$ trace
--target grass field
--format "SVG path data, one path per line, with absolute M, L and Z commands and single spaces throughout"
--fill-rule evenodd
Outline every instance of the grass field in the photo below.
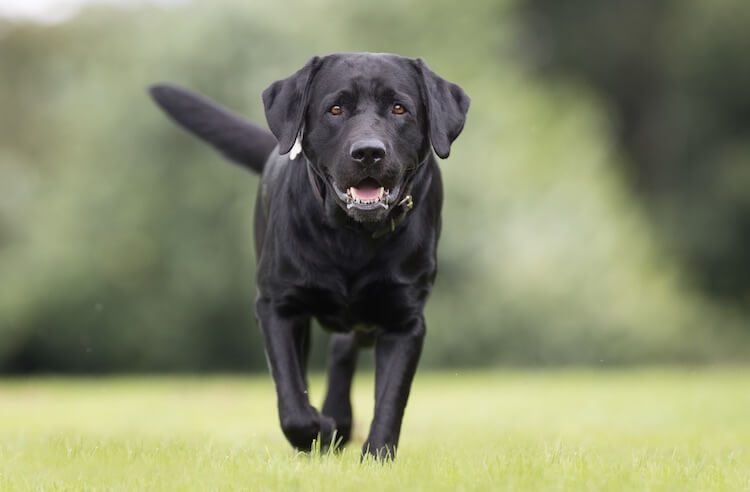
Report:
M 268 377 L 41 379 L 0 381 L 0 490 L 385 490 L 609 490 L 750 490 L 750 369 L 660 369 L 624 371 L 492 372 L 419 373 L 407 412 L 398 460 L 391 464 L 359 463 L 358 450 L 371 415 L 372 376 L 364 375 L 355 384 L 356 444 L 339 455 L 305 456 L 292 453 L 278 427 L 272 388 Z M 321 400 L 321 378 L 313 378 L 313 401 Z

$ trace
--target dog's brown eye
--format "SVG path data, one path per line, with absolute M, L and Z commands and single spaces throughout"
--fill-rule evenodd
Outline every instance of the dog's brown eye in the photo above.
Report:
M 394 114 L 401 115 L 405 113 L 406 113 L 406 108 L 402 105 L 397 103 L 393 105 L 392 109 L 392 113 Z
M 340 105 L 334 105 L 329 109 L 329 113 L 335 116 L 341 115 L 343 111 Z

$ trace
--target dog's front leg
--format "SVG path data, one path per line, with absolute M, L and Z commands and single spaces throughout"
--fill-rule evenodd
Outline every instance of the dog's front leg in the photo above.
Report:
M 400 330 L 385 330 L 379 334 L 375 342 L 376 376 L 376 388 L 374 416 L 369 435 L 363 447 L 363 455 L 368 453 L 379 459 L 391 459 L 395 457 L 402 421 L 410 390 L 421 352 L 425 333 L 425 324 L 421 314 Z
M 304 338 L 309 328 L 309 318 L 282 316 L 268 299 L 259 298 L 256 302 L 256 313 L 264 340 L 269 366 L 276 388 L 279 419 L 283 432 L 290 443 L 299 450 L 310 451 L 314 440 L 319 439 L 324 447 L 330 445 L 335 428 L 333 419 L 323 416 L 310 404 L 302 365 L 300 348 L 304 345 Z

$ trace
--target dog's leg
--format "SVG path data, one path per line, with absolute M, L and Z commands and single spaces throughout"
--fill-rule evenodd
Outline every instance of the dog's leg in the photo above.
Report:
M 395 455 L 400 433 L 402 420 L 407 401 L 422 349 L 425 332 L 424 318 L 420 315 L 401 330 L 385 330 L 379 334 L 375 342 L 376 382 L 375 409 L 369 435 L 363 447 L 363 455 L 368 453 L 379 459 L 393 459 Z
M 309 318 L 287 317 L 278 312 L 266 298 L 256 300 L 256 313 L 264 339 L 269 365 L 276 388 L 279 418 L 283 432 L 291 444 L 298 449 L 306 451 L 310 450 L 314 440 L 319 439 L 324 448 L 329 445 L 335 428 L 335 423 L 331 418 L 321 415 L 310 405 L 303 369 L 300 358 L 301 350 L 306 344 L 302 341 L 306 333 L 309 337 Z
M 310 320 L 308 317 L 304 322 L 300 320 L 300 325 L 298 330 L 297 345 L 297 350 L 298 358 L 306 391 L 307 391 L 309 387 L 307 375 L 307 369 L 311 345 L 311 333 Z
M 350 393 L 352 381 L 356 366 L 358 349 L 357 344 L 356 333 L 337 333 L 332 335 L 329 344 L 327 393 L 322 409 L 323 414 L 335 419 L 338 436 L 341 440 L 340 444 L 344 445 L 350 440 L 353 419 Z

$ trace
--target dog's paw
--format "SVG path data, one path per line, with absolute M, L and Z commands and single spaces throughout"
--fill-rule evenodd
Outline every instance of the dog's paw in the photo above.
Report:
M 395 459 L 396 452 L 396 448 L 395 444 L 383 443 L 378 443 L 368 439 L 363 446 L 361 454 L 361 460 L 364 461 L 371 459 L 380 462 L 386 462 Z
M 311 411 L 303 414 L 293 415 L 283 418 L 281 424 L 283 432 L 287 439 L 295 448 L 301 451 L 308 452 L 312 450 L 315 443 L 320 442 L 320 449 L 324 450 L 331 446 L 334 439 L 336 428 L 336 422 L 331 418 L 320 414 L 312 408 Z
M 352 425 L 351 418 L 343 420 L 335 419 L 336 431 L 336 444 L 338 448 L 342 448 L 348 444 L 351 439 L 352 431 Z

